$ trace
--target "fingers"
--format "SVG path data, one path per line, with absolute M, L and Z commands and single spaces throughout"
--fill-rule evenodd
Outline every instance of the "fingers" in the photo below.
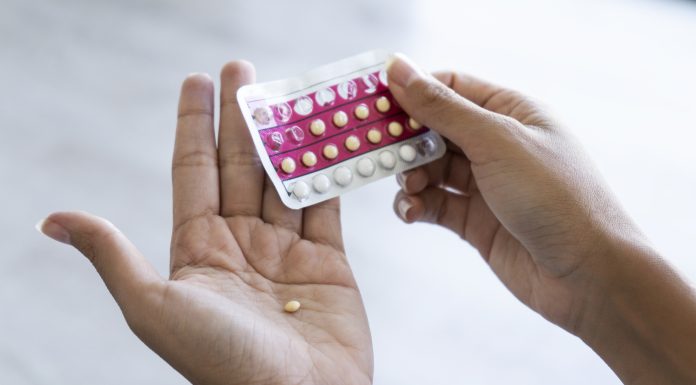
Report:
M 402 191 L 397 194 L 394 204 L 394 209 L 397 215 L 403 220 L 408 223 L 419 222 L 424 222 L 438 224 L 451 230 L 463 237 L 465 232 L 469 198 L 437 187 L 429 187 L 415 195 L 408 195 Z
M 287 229 L 300 235 L 302 230 L 303 210 L 294 210 L 289 208 L 282 203 L 275 188 L 266 176 L 263 194 L 262 212 L 261 217 L 264 221 Z
M 249 132 L 238 105 L 236 95 L 238 88 L 246 84 L 253 83 L 255 79 L 255 69 L 250 63 L 243 61 L 233 61 L 226 64 L 221 71 L 221 108 L 219 138 L 219 146 L 221 201 L 221 214 L 226 217 L 239 215 L 252 216 L 258 217 L 261 213 L 261 208 L 263 196 L 264 176 L 263 170 Z
M 340 216 L 340 203 L 339 198 L 334 198 L 306 208 L 303 215 L 303 238 L 314 242 L 331 246 L 339 250 L 344 251 L 344 246 L 342 236 Z
M 91 261 L 114 298 L 125 313 L 132 307 L 136 307 L 148 298 L 148 293 L 155 293 L 164 281 L 159 275 L 154 268 L 125 236 L 109 222 L 101 218 L 83 212 L 64 212 L 51 214 L 36 227 L 44 234 L 58 241 L 74 246 Z
M 431 76 L 426 74 L 402 55 L 396 54 L 390 59 L 387 68 L 390 90 L 399 103 L 410 116 L 451 140 L 463 150 L 472 162 L 484 162 L 490 159 L 490 152 L 486 148 L 503 137 L 504 131 L 511 129 L 515 126 L 515 121 L 485 109 L 458 94 L 446 85 Z
M 472 175 L 469 161 L 464 155 L 448 151 L 443 157 L 435 161 L 401 174 L 397 175 L 397 180 L 404 191 L 408 194 L 416 194 L 430 186 L 440 187 L 456 191 L 463 194 L 468 195 L 475 187 L 475 183 Z
M 188 77 L 182 84 L 178 110 L 178 117 L 172 167 L 174 216 L 174 223 L 175 229 L 192 218 L 209 213 L 217 214 L 219 209 L 219 197 L 217 155 L 215 143 L 213 118 L 214 108 L 214 86 L 211 78 L 204 74 L 196 74 Z

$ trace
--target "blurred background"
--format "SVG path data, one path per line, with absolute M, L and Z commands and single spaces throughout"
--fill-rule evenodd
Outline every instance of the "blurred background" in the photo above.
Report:
M 260 82 L 282 78 L 376 47 L 405 52 L 428 69 L 461 69 L 543 99 L 583 142 L 622 201 L 658 247 L 685 275 L 695 279 L 696 189 L 696 3 L 684 0 L 495 0 L 481 1 L 409 0 L 330 2 L 326 1 L 124 0 L 0 0 L 0 210 L 0 384 L 183 384 L 187 382 L 132 335 L 115 304 L 89 263 L 72 249 L 44 238 L 33 229 L 34 223 L 53 210 L 84 209 L 110 219 L 166 274 L 171 220 L 170 163 L 179 83 L 189 72 L 204 71 L 216 76 L 221 65 L 232 58 L 244 58 L 256 64 Z M 375 343 L 375 384 L 619 384 L 615 376 L 583 342 L 550 324 L 517 302 L 492 274 L 476 253 L 452 234 L 428 225 L 403 225 L 391 212 L 396 183 L 387 179 L 345 196 L 343 213 L 347 251 L 365 299 Z

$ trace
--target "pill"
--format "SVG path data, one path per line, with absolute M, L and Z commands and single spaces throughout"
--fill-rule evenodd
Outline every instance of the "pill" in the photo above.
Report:
M 297 199 L 301 201 L 305 199 L 309 196 L 310 191 L 310 187 L 306 183 L 302 181 L 298 181 L 298 182 L 294 184 L 292 191 L 293 195 L 295 195 Z
M 358 137 L 354 135 L 351 135 L 347 137 L 345 141 L 345 148 L 352 152 L 358 150 L 360 146 L 360 141 Z
M 293 126 L 286 129 L 286 135 L 292 140 L 296 143 L 299 143 L 303 141 L 305 136 L 304 131 L 298 126 Z
M 363 158 L 358 161 L 357 165 L 357 169 L 359 174 L 365 177 L 369 177 L 373 175 L 375 171 L 375 165 L 373 161 L 369 158 Z
M 388 98 L 384 96 L 381 96 L 376 100 L 375 105 L 376 109 L 380 112 L 382 113 L 386 113 L 391 108 L 391 104 Z
M 377 129 L 373 128 L 369 130 L 367 134 L 367 138 L 370 143 L 377 144 L 382 141 L 382 133 Z
M 301 306 L 300 302 L 296 300 L 292 300 L 287 302 L 284 306 L 284 311 L 289 313 L 293 313 L 299 310 Z
M 327 176 L 323 174 L 319 174 L 314 177 L 312 181 L 313 186 L 316 191 L 320 193 L 324 193 L 328 191 L 331 185 L 331 181 L 330 180 Z
M 307 167 L 311 167 L 315 166 L 317 162 L 317 158 L 313 151 L 308 151 L 303 154 L 301 159 L 303 164 Z
M 333 144 L 329 144 L 325 145 L 322 152 L 324 157 L 330 160 L 335 159 L 338 155 L 339 152 L 337 146 Z
M 282 134 L 279 132 L 274 132 L 272 133 L 266 137 L 266 143 L 271 150 L 277 151 L 280 149 L 284 141 L 283 138 Z
M 421 128 L 422 126 L 422 124 L 421 124 L 412 118 L 409 117 L 408 122 L 409 126 L 413 129 L 416 130 Z
M 382 152 L 378 155 L 378 159 L 380 164 L 383 168 L 388 169 L 390 170 L 394 168 L 396 164 L 396 158 L 393 152 L 387 150 Z
M 285 173 L 290 174 L 294 172 L 296 168 L 296 164 L 294 160 L 289 157 L 285 157 L 281 162 L 281 168 Z
M 417 156 L 416 150 L 412 145 L 407 144 L 403 145 L 399 148 L 399 157 L 406 162 L 411 162 L 416 159 L 416 154 Z
M 348 117 L 346 113 L 342 111 L 337 111 L 333 116 L 333 121 L 334 125 L 340 128 L 345 126 L 348 122 Z
M 338 185 L 345 186 L 351 183 L 352 179 L 352 173 L 349 168 L 345 167 L 346 166 L 341 166 L 334 170 L 333 176 L 334 180 Z
M 404 129 L 402 124 L 398 122 L 394 121 L 388 124 L 388 132 L 391 136 L 396 137 L 402 135 Z
M 314 119 L 310 124 L 310 131 L 314 136 L 318 136 L 322 135 L 325 131 L 326 127 L 324 121 L 320 119 Z
M 369 109 L 365 104 L 361 104 L 355 107 L 354 113 L 357 119 L 364 120 L 368 118 L 369 114 Z

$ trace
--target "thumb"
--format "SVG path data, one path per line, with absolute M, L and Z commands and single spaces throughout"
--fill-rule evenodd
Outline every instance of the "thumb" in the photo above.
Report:
M 152 293 L 152 290 L 164 282 L 154 268 L 125 236 L 112 224 L 106 220 L 84 212 L 59 212 L 52 214 L 37 224 L 37 230 L 50 238 L 74 246 L 91 261 L 112 295 L 122 309 L 126 314 L 127 307 L 143 302 L 146 293 Z
M 485 109 L 458 94 L 449 87 L 423 71 L 403 54 L 396 53 L 387 60 L 386 67 L 390 90 L 399 104 L 412 118 L 444 136 L 460 147 L 471 160 L 475 162 L 483 161 L 489 151 L 485 147 L 491 148 L 490 144 L 502 138 L 502 128 L 506 127 L 507 117 Z

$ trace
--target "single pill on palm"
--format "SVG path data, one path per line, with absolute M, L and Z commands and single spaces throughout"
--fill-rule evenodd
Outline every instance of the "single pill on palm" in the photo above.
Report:
M 343 111 L 337 111 L 333 116 L 333 121 L 334 125 L 340 128 L 346 126 L 348 122 L 348 118 L 347 114 Z
M 389 134 L 393 137 L 397 137 L 401 135 L 402 135 L 404 129 L 402 124 L 398 122 L 394 121 L 389 123 L 387 129 Z
M 308 151 L 303 154 L 301 159 L 303 164 L 307 167 L 311 167 L 315 166 L 317 162 L 317 158 L 313 151 Z
M 325 132 L 326 126 L 323 120 L 319 119 L 316 119 L 311 122 L 310 127 L 310 132 L 315 136 L 319 136 L 323 134 Z
M 289 157 L 285 157 L 281 162 L 281 168 L 285 173 L 290 174 L 294 172 L 296 168 L 296 164 L 294 160 Z
M 333 144 L 329 144 L 325 145 L 322 152 L 323 152 L 324 157 L 330 160 L 331 160 L 335 159 L 338 155 L 339 152 L 337 146 Z
M 296 300 L 291 300 L 286 303 L 284 307 L 284 311 L 289 313 L 293 313 L 299 310 L 301 306 L 300 302 Z
M 409 117 L 408 122 L 409 126 L 413 129 L 416 130 L 421 128 L 422 126 L 422 124 L 421 124 L 412 118 Z
M 346 138 L 345 142 L 345 146 L 348 150 L 352 152 L 358 150 L 360 146 L 360 141 L 358 137 L 354 135 L 351 135 Z
M 388 98 L 387 98 L 383 96 L 379 98 L 375 101 L 375 106 L 378 111 L 382 113 L 386 113 L 391 108 L 391 104 Z
M 373 144 L 377 144 L 381 142 L 382 138 L 382 133 L 378 130 L 379 129 L 373 128 L 368 131 L 367 136 L 368 141 Z
M 357 119 L 364 120 L 368 118 L 369 114 L 369 108 L 364 104 L 360 104 L 355 108 L 354 113 Z

